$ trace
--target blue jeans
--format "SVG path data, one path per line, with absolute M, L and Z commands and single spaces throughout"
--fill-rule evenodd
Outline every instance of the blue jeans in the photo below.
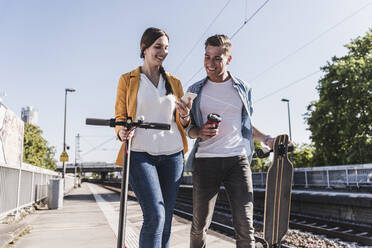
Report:
M 132 152 L 130 158 L 130 166 L 129 182 L 140 204 L 143 214 L 143 223 L 140 234 L 139 248 L 168 248 L 170 238 L 172 217 L 179 186 L 182 177 L 184 160 L 182 151 L 171 155 L 163 155 L 155 156 L 142 152 Z

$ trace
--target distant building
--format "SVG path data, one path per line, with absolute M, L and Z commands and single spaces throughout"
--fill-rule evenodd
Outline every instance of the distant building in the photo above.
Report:
M 0 94 L 0 104 L 2 104 L 3 100 L 3 98 L 7 96 L 5 91 L 1 91 Z
M 21 114 L 21 118 L 24 122 L 37 126 L 38 120 L 38 110 L 32 107 L 32 106 L 29 106 L 22 108 Z

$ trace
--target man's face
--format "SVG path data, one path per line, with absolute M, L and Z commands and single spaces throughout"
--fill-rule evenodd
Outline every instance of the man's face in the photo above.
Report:
M 227 55 L 224 53 L 224 49 L 222 47 L 212 46 L 208 45 L 205 50 L 204 65 L 207 74 L 210 80 L 214 82 L 221 82 L 225 80 L 228 75 L 227 72 L 227 66 L 231 60 L 231 56 Z

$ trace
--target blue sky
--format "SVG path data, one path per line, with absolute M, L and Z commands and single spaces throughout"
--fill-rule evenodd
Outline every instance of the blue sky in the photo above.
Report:
M 169 54 L 164 65 L 166 70 L 178 76 L 186 89 L 191 77 L 203 66 L 203 42 L 208 36 L 218 33 L 224 33 L 230 36 L 241 26 L 245 18 L 250 16 L 263 4 L 265 0 L 232 0 L 212 25 L 212 21 L 228 1 L 224 0 L 155 1 L 83 0 L 48 1 L 44 0 L 0 0 L 0 92 L 5 91 L 4 104 L 19 115 L 22 107 L 33 106 L 39 110 L 39 125 L 50 145 L 56 146 L 58 158 L 62 150 L 63 134 L 64 88 L 75 87 L 77 92 L 68 94 L 67 133 L 67 143 L 71 146 L 70 159 L 74 159 L 75 136 L 79 133 L 83 161 L 111 161 L 115 159 L 119 143 L 113 139 L 114 133 L 110 128 L 85 126 L 86 117 L 109 118 L 113 116 L 117 82 L 120 75 L 133 69 L 142 63 L 139 57 L 139 41 L 144 30 L 151 26 L 163 28 L 170 36 Z M 293 140 L 298 143 L 310 142 L 303 116 L 309 103 L 317 98 L 316 86 L 323 73 L 318 73 L 268 97 L 265 96 L 317 70 L 335 55 L 341 56 L 347 52 L 344 46 L 352 39 L 363 35 L 372 25 L 372 1 L 360 0 L 291 0 L 271 0 L 233 39 L 233 58 L 229 68 L 232 73 L 250 83 L 253 88 L 254 114 L 254 124 L 263 131 L 275 135 L 288 132 L 287 105 L 279 100 L 284 97 L 290 99 L 292 130 Z M 177 71 L 176 69 L 204 32 L 206 33 Z M 205 75 L 203 69 L 192 81 L 202 79 Z M 108 142 L 98 149 L 92 149 L 105 141 Z

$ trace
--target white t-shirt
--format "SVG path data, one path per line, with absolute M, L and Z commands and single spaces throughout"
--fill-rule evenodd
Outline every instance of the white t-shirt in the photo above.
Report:
M 195 155 L 196 158 L 207 157 L 228 157 L 240 155 L 246 155 L 246 149 L 241 132 L 242 118 L 242 112 L 243 104 L 237 90 L 233 87 L 231 78 L 229 81 L 216 83 L 209 80 L 206 83 L 201 93 L 201 98 L 200 107 L 203 118 L 203 120 L 207 121 L 207 114 L 214 113 L 221 115 L 222 120 L 219 126 L 219 131 L 217 135 L 204 141 L 199 142 L 199 146 L 196 154 Z
M 136 122 L 140 116 L 143 116 L 145 122 L 154 122 L 170 124 L 172 129 L 168 130 L 162 130 L 137 128 L 134 133 L 131 149 L 133 151 L 142 152 L 146 152 L 152 155 L 169 155 L 183 150 L 183 145 L 182 138 L 174 118 L 175 103 L 176 99 L 173 94 L 166 95 L 165 81 L 161 75 L 160 77 L 157 89 L 145 74 L 141 73 L 140 83 L 137 96 L 136 117 Z

